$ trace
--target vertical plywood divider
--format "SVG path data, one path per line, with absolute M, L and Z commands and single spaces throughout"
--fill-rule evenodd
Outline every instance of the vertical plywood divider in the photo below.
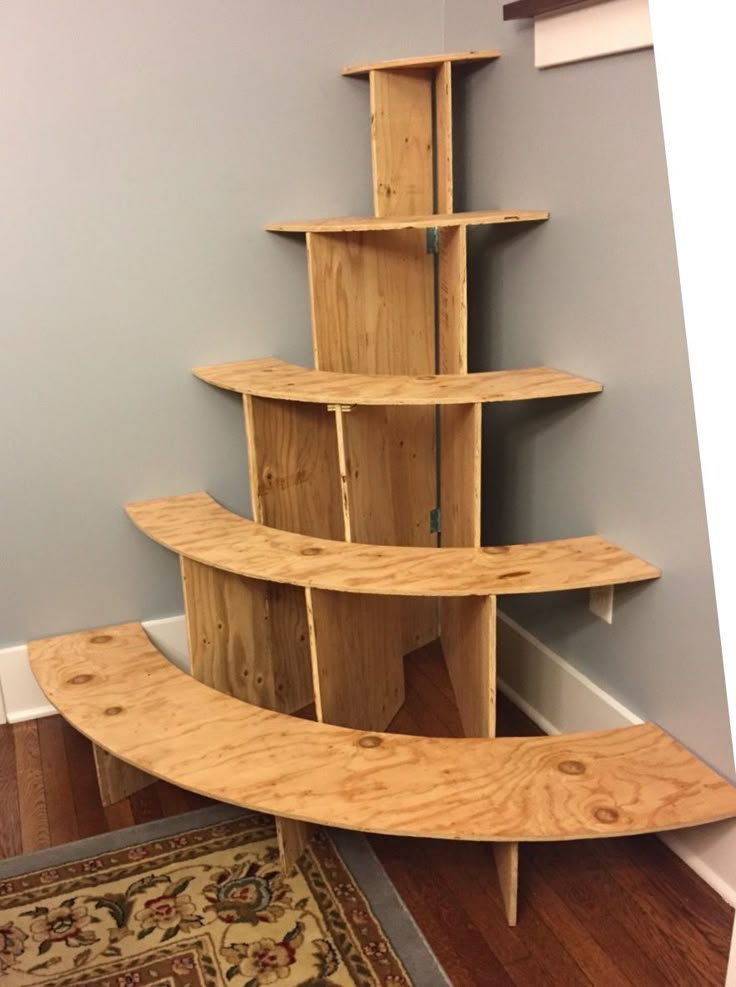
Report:
M 369 77 L 370 93 L 374 210 L 376 216 L 407 215 L 425 215 L 434 211 L 432 83 L 432 72 L 428 70 L 372 70 Z
M 482 408 L 480 404 L 445 406 L 440 409 L 440 437 L 441 445 L 440 468 L 440 480 L 442 519 L 442 544 L 446 547 L 480 546 L 480 518 L 481 502 L 480 493 L 481 471 L 481 418 Z
M 100 797 L 103 806 L 109 806 L 156 782 L 158 779 L 118 758 L 97 745 L 92 744 Z
M 322 722 L 372 731 L 385 730 L 404 702 L 403 650 L 401 644 L 401 598 L 306 589 L 306 595 L 313 663 L 314 689 L 318 719 Z
M 453 139 L 452 116 L 452 62 L 444 62 L 437 67 L 435 78 L 435 151 L 436 173 L 436 211 L 444 215 L 454 212 L 453 199 Z

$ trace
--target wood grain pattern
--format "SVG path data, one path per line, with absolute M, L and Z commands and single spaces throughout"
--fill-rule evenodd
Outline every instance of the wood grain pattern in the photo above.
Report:
M 45 794 L 37 721 L 31 720 L 17 724 L 14 733 L 22 852 L 27 854 L 50 846 L 50 836 Z
M 320 722 L 370 731 L 386 730 L 405 699 L 400 599 L 377 596 L 334 593 L 320 590 L 306 590 L 312 652 L 312 662 L 317 715 Z
M 334 418 L 325 408 L 302 403 L 277 401 L 253 396 L 246 420 L 250 425 L 251 472 L 255 479 L 255 496 L 258 503 L 258 515 L 264 524 L 302 534 L 341 539 L 344 535 L 337 442 Z
M 442 375 L 467 375 L 468 366 L 467 345 L 468 317 L 467 290 L 467 238 L 466 229 L 462 227 L 450 227 L 439 231 L 438 276 L 438 371 Z M 505 380 L 501 376 L 489 378 L 488 383 L 498 385 L 505 389 L 496 393 L 515 393 L 520 385 L 520 393 L 534 393 L 534 379 L 542 388 L 541 396 L 551 396 L 544 393 L 547 386 L 552 385 L 558 371 L 551 371 L 544 368 L 532 368 L 519 371 L 497 371 L 496 374 L 508 374 Z M 456 388 L 462 389 L 464 384 L 455 376 L 451 376 Z M 480 378 L 474 375 L 469 379 L 477 379 L 480 383 Z M 531 391 L 527 391 L 527 385 L 531 385 Z
M 446 60 L 438 64 L 435 73 L 434 93 L 435 99 L 435 122 L 434 135 L 436 168 L 435 166 L 436 212 L 444 214 L 453 213 L 453 137 L 452 114 L 452 61 Z
M 252 578 L 336 591 L 407 596 L 457 596 L 544 592 L 647 580 L 659 577 L 659 569 L 599 537 L 593 536 L 522 545 L 479 548 L 424 548 L 363 545 L 312 538 L 262 526 L 229 512 L 204 492 L 130 504 L 125 508 L 132 521 L 151 538 L 183 557 Z
M 411 231 L 372 234 L 310 235 L 308 239 L 309 276 L 316 365 L 320 370 L 342 373 L 423 375 L 434 373 L 434 259 L 426 252 L 424 238 Z
M 494 50 L 465 51 L 404 58 L 357 64 L 343 68 L 342 75 L 349 76 L 358 76 L 365 75 L 374 70 L 397 69 L 405 68 L 409 70 L 436 67 L 446 62 L 455 63 L 481 62 L 494 60 L 501 56 L 501 52 Z
M 282 712 L 292 712 L 313 701 L 309 653 L 307 639 L 297 640 L 296 631 L 302 636 L 307 621 L 303 593 L 297 590 L 293 602 L 303 610 L 303 622 L 290 630 L 272 615 L 272 592 L 283 595 L 284 589 L 262 581 L 243 577 L 182 558 L 181 564 L 192 674 L 197 680 L 236 698 Z M 295 607 L 286 607 L 286 619 Z M 276 634 L 281 647 L 275 645 Z
M 13 728 L 8 724 L 0 724 L 0 797 L 2 801 L 3 811 L 0 815 L 0 855 L 3 859 L 23 853 L 17 778 L 17 771 Z
M 532 222 L 548 221 L 550 215 L 548 211 L 507 209 L 509 210 L 489 210 L 458 212 L 450 214 L 437 214 L 382 217 L 340 217 L 269 223 L 266 227 L 266 231 L 288 233 L 320 233 L 333 235 L 343 233 L 419 230 L 419 229 Z
M 440 410 L 440 501 L 442 513 L 442 531 L 441 542 L 444 547 L 480 547 L 481 532 L 481 405 L 444 406 Z
M 424 214 L 434 212 L 433 147 L 433 97 L 432 74 L 429 70 L 370 71 L 371 142 L 374 210 L 376 216 Z
M 105 750 L 95 745 L 93 751 L 101 801 L 102 805 L 106 807 L 125 799 L 144 788 L 156 782 L 156 778 L 115 757 Z
M 410 407 L 355 407 L 343 420 L 345 455 L 344 498 L 350 519 L 351 541 L 379 545 L 436 546 L 437 537 L 430 529 L 430 512 L 439 504 L 436 471 L 436 431 L 434 410 Z M 405 599 L 400 606 L 403 612 L 401 639 L 404 654 L 438 637 L 438 613 L 435 600 Z
M 494 860 L 508 925 L 512 927 L 516 926 L 518 919 L 519 852 L 519 845 L 516 841 L 509 843 L 493 843 Z
M 193 372 L 197 377 L 217 387 L 247 395 L 289 401 L 353 406 L 459 405 L 539 399 L 599 393 L 604 388 L 601 383 L 552 368 L 541 367 L 474 373 L 465 373 L 467 358 L 461 340 L 465 323 L 461 318 L 456 338 L 458 344 L 441 353 L 441 374 L 410 375 L 395 373 L 350 373 L 311 369 L 286 363 L 275 358 L 256 359 L 196 368 Z M 455 372 L 448 371 L 450 366 L 461 367 Z
M 285 874 L 291 874 L 314 834 L 315 828 L 308 824 L 298 821 L 277 816 L 276 821 L 277 838 L 279 847 L 281 867 Z
M 204 686 L 176 668 L 155 650 L 139 623 L 30 642 L 29 655 L 34 672 L 49 701 L 80 731 L 110 752 L 145 771 L 210 797 L 277 815 L 365 831 L 489 841 L 562 840 L 658 831 L 736 816 L 736 789 L 653 724 L 563 736 L 453 740 L 361 732 L 291 717 L 244 703 Z M 106 712 L 112 705 L 123 708 L 115 717 Z
M 309 272 L 316 365 L 322 370 L 343 374 L 432 374 L 435 369 L 434 314 L 434 262 L 426 252 L 423 233 L 410 230 L 369 235 L 362 234 L 333 237 L 308 235 Z M 372 409 L 355 410 L 342 418 L 343 463 L 343 502 L 351 538 L 397 544 L 431 545 L 426 500 L 437 505 L 435 409 L 386 407 L 371 415 Z M 402 635 L 406 651 L 437 636 L 436 608 L 423 601 L 404 601 Z M 385 461 L 364 454 L 383 442 L 391 456 Z M 364 425 L 374 420 L 381 426 L 383 435 L 366 435 Z M 395 393 L 395 382 L 386 381 Z
M 443 601 L 441 632 L 442 649 L 462 723 L 464 737 L 494 737 L 496 732 L 496 600 L 494 596 L 449 599 Z

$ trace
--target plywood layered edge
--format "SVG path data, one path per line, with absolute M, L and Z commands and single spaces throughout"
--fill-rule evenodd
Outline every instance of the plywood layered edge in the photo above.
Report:
M 409 216 L 370 217 L 341 217 L 270 223 L 264 227 L 268 232 L 297 233 L 338 233 L 422 229 L 546 221 L 550 215 L 548 211 L 508 209 L 510 210 L 490 210 Z
M 592 536 L 528 544 L 479 548 L 430 548 L 369 545 L 326 540 L 269 528 L 229 512 L 204 492 L 127 504 L 128 517 L 150 538 L 181 556 L 241 575 L 279 583 L 344 592 L 436 597 L 515 594 L 580 589 L 655 579 L 661 570 L 600 537 Z
M 424 56 L 417 56 L 373 62 L 355 64 L 342 69 L 341 74 L 345 76 L 360 76 L 367 75 L 372 71 L 406 69 L 410 70 L 436 68 L 447 62 L 458 64 L 491 61 L 501 57 L 501 52 L 497 50 L 469 50 L 459 52 L 443 53 Z
M 297 366 L 275 358 L 261 358 L 195 368 L 192 373 L 198 378 L 216 387 L 255 397 L 311 403 L 345 405 L 452 405 L 527 400 L 599 393 L 604 389 L 601 383 L 553 368 L 540 367 L 472 373 L 427 374 L 423 375 L 340 373 Z
M 654 724 L 552 737 L 484 739 L 445 739 L 374 733 L 320 724 L 259 708 L 213 690 L 178 670 L 155 649 L 138 623 L 30 642 L 30 664 L 47 698 L 72 725 L 108 752 L 141 770 L 208 797 L 290 819 L 378 833 L 487 841 L 567 840 L 663 831 L 736 816 L 736 789 Z

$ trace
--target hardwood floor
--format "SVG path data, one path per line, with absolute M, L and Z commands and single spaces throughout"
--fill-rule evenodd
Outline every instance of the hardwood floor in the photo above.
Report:
M 522 845 L 519 925 L 513 930 L 506 926 L 490 848 L 482 844 L 371 836 L 372 845 L 456 987 L 723 987 L 734 911 L 655 837 Z M 101 807 L 90 743 L 57 716 L 0 728 L 0 857 L 10 856 L 194 809 L 210 803 L 205 799 L 161 781 L 110 808 Z M 430 646 L 407 659 L 407 700 L 392 726 L 398 732 L 451 736 L 460 733 L 458 717 L 442 657 Z M 540 732 L 526 717 L 501 697 L 499 701 L 499 735 L 526 735 Z

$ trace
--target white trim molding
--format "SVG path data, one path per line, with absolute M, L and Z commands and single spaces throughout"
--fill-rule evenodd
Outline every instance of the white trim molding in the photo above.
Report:
M 609 0 L 558 11 L 537 17 L 534 23 L 535 65 L 538 69 L 636 50 L 652 46 L 652 35 L 649 15 L 648 0 Z

